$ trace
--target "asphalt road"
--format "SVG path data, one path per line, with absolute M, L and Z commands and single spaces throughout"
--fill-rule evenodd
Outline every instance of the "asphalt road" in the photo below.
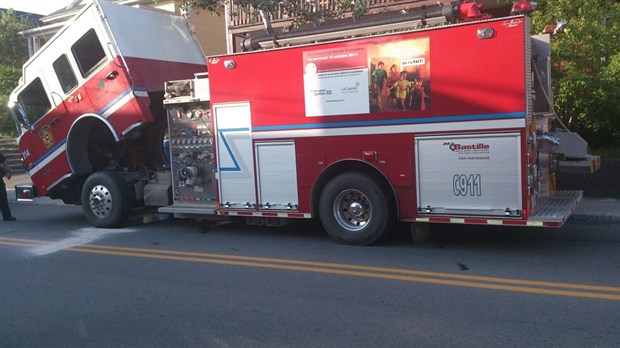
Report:
M 0 222 L 0 347 L 413 347 L 581 346 L 614 347 L 620 342 L 620 224 L 569 224 L 561 229 L 451 226 L 439 229 L 431 242 L 423 246 L 412 245 L 405 232 L 376 247 L 355 247 L 336 244 L 324 234 L 318 225 L 305 221 L 279 228 L 247 226 L 236 222 L 209 226 L 190 220 L 176 220 L 149 214 L 135 216 L 129 226 L 114 231 L 88 227 L 79 207 L 51 204 L 21 204 L 12 206 L 18 222 Z

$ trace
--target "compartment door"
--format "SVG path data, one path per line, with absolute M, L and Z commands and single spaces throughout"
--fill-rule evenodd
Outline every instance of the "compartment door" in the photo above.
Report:
M 500 133 L 494 134 L 443 135 L 415 137 L 418 206 L 418 214 L 467 215 L 517 217 L 522 215 L 522 183 L 521 136 L 516 133 Z
M 250 103 L 232 103 L 213 106 L 217 141 L 217 169 L 219 176 L 219 194 L 221 207 L 225 209 L 256 209 L 256 197 L 252 140 Z
M 260 208 L 264 210 L 281 210 L 298 211 L 298 205 L 297 173 L 296 168 L 295 145 L 293 142 L 271 142 L 267 143 L 256 143 L 256 150 L 258 181 Z

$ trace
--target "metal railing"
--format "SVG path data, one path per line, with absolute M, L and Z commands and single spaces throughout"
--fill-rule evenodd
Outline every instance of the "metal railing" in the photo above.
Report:
M 236 27 L 257 25 L 262 22 L 261 16 L 257 10 L 249 6 L 238 5 L 235 0 L 229 0 L 229 23 L 232 28 Z M 385 11 L 394 6 L 401 8 L 408 6 L 415 7 L 437 2 L 425 0 L 365 0 L 367 3 L 368 14 L 374 14 Z M 283 21 L 291 21 L 294 17 L 288 15 L 281 6 L 278 10 L 270 14 L 269 18 L 272 22 Z M 337 1 L 323 0 L 318 0 L 319 10 L 328 10 L 334 12 L 339 12 Z M 298 6 L 304 10 L 311 12 L 315 10 L 317 2 L 313 0 L 298 0 Z

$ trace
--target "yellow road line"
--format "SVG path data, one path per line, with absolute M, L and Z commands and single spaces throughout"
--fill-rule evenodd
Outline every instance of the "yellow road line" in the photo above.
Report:
M 620 287 L 597 286 L 578 284 L 573 284 L 478 276 L 378 267 L 329 263 L 321 262 L 217 254 L 154 249 L 148 249 L 84 244 L 80 246 L 64 249 L 64 251 L 80 252 L 104 255 L 136 257 L 155 259 L 251 267 L 354 276 L 372 278 L 468 287 L 528 293 L 614 300 L 620 300 Z M 7 245 L 25 247 L 38 247 L 46 245 L 50 242 L 14 238 L 0 237 L 0 245 Z
M 411 275 L 470 280 L 534 286 L 564 288 L 597 291 L 601 291 L 620 292 L 620 287 L 596 286 L 591 285 L 571 284 L 553 282 L 533 281 L 517 279 L 503 278 L 445 273 L 392 268 L 331 263 L 299 260 L 280 259 L 219 254 L 170 250 L 137 248 L 86 244 L 79 246 L 82 248 L 89 248 L 144 253 L 189 256 L 236 260 L 264 262 L 323 267 L 393 273 Z M 51 242 L 0 237 L 0 241 L 10 241 L 23 243 L 18 246 L 40 246 L 49 244 Z

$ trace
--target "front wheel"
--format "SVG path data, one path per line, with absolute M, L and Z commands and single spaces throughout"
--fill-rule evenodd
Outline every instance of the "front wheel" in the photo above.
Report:
M 392 200 L 386 189 L 369 176 L 361 172 L 350 172 L 336 176 L 327 184 L 321 194 L 319 204 L 320 219 L 324 228 L 331 237 L 342 243 L 360 245 L 370 245 L 384 238 L 390 230 L 395 220 Z
M 123 223 L 128 217 L 131 211 L 132 206 L 132 202 L 128 184 L 121 176 L 114 172 L 108 171 L 103 171 L 94 173 L 88 177 L 82 188 L 81 201 L 83 212 L 87 220 L 94 226 L 104 228 L 110 228 L 117 227 Z

